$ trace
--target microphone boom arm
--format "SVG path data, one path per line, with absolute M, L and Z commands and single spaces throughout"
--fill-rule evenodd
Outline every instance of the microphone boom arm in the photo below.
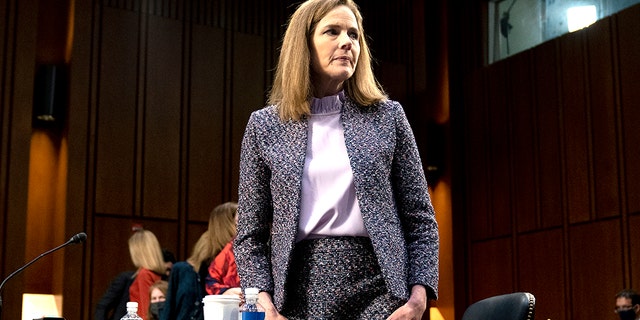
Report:
M 1 320 L 2 306 L 2 296 L 1 298 L 2 291 L 6 282 L 13 277 L 18 274 L 32 264 L 43 257 L 71 244 L 84 242 L 88 236 L 83 232 L 75 235 L 66 242 L 65 243 L 47 251 L 41 254 L 20 268 L 13 272 L 0 283 L 0 318 Z

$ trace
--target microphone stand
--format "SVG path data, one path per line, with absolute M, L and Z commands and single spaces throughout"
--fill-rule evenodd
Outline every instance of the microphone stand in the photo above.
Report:
M 43 253 L 38 256 L 37 257 L 18 269 L 5 278 L 0 285 L 0 320 L 2 313 L 2 291 L 6 282 L 13 277 L 21 272 L 26 268 L 41 258 L 58 250 L 71 244 L 84 242 L 88 236 L 84 233 L 78 233 L 71 238 L 65 243 Z

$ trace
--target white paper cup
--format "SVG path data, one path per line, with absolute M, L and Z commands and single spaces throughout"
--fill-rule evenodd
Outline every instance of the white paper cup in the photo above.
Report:
M 208 295 L 203 298 L 204 320 L 238 320 L 240 298 L 234 295 Z

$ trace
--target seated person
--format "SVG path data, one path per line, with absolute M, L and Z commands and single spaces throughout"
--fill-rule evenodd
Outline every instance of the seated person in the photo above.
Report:
M 240 280 L 237 272 L 237 268 L 233 251 L 233 243 L 231 240 L 223 249 L 212 262 L 209 267 L 205 285 L 207 293 L 211 295 L 228 294 L 234 294 L 241 298 L 242 292 L 240 285 Z
M 164 306 L 164 303 L 166 299 L 166 295 L 168 288 L 168 282 L 164 280 L 159 280 L 153 284 L 150 288 L 150 303 L 148 313 L 148 320 L 159 320 L 160 316 L 159 315 Z
M 182 320 L 203 319 L 202 299 L 207 293 L 205 289 L 205 283 L 208 272 L 208 267 L 213 259 L 217 256 L 225 246 L 236 235 L 236 216 L 237 204 L 233 202 L 229 202 L 216 206 L 210 214 L 208 229 L 201 236 L 194 246 L 190 257 L 185 261 L 181 261 L 174 264 L 169 280 L 169 287 L 164 308 L 161 314 L 161 320 Z
M 640 319 L 640 295 L 633 290 L 625 289 L 616 294 L 615 299 L 615 313 L 617 313 L 621 320 L 636 320 Z

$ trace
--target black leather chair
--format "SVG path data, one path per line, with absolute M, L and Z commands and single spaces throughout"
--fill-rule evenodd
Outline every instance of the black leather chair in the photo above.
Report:
M 476 302 L 469 306 L 463 315 L 462 320 L 533 320 L 535 311 L 535 298 L 533 294 L 526 292 L 517 292 L 508 294 L 493 296 Z

